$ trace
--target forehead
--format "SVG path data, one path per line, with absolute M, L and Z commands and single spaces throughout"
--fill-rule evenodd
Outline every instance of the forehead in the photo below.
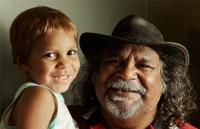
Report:
M 52 49 L 59 49 L 57 48 L 67 49 L 73 47 L 77 47 L 77 43 L 73 37 L 69 35 L 66 31 L 62 29 L 58 29 L 53 31 L 47 35 L 42 39 L 37 42 L 34 48 L 35 49 L 41 50 Z
M 127 44 L 111 44 L 105 48 L 103 52 L 104 57 L 105 55 L 110 56 L 124 55 L 128 54 L 128 55 L 130 54 L 134 54 L 144 56 L 150 57 L 153 56 L 157 56 L 159 57 L 158 53 L 153 49 L 147 46 L 143 45 Z

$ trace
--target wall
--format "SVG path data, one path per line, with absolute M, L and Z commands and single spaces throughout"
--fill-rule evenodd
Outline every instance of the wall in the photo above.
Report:
M 187 47 L 189 51 L 190 55 L 190 62 L 191 60 L 190 68 L 191 78 L 197 94 L 197 105 L 200 110 L 200 99 L 198 96 L 200 96 L 200 68 L 199 51 L 200 45 L 199 41 L 200 33 L 200 0 L 149 0 L 148 13 L 148 19 L 154 23 L 161 31 L 164 34 L 165 40 L 170 41 L 178 42 L 181 43 Z M 200 127 L 200 111 L 196 111 L 191 117 L 193 123 L 198 127 Z
M 0 115 L 1 117 L 2 105 L 3 105 L 2 100 L 3 100 L 2 97 L 2 92 L 3 94 L 2 89 L 2 44 L 3 40 L 1 39 L 3 39 L 1 33 L 2 35 L 3 31 L 4 30 L 0 29 Z M 2 16 L 2 11 L 0 11 L 0 16 Z M 2 4 L 0 4 L 0 8 L 2 8 Z M 1 29 L 1 25 L 0 27 Z
M 11 49 L 9 38 L 9 28 L 14 18 L 22 11 L 31 7 L 39 5 L 46 5 L 55 8 L 59 9 L 68 15 L 76 24 L 78 28 L 80 34 L 83 32 L 88 31 L 102 33 L 106 34 L 110 34 L 112 29 L 117 22 L 123 17 L 129 14 L 136 14 L 141 16 L 146 17 L 147 4 L 146 0 L 0 0 L 0 42 L 0 62 L 1 60 L 0 67 L 1 72 L 0 77 L 0 117 L 3 111 L 8 104 L 12 99 L 16 90 L 19 86 L 25 79 L 24 75 L 16 69 L 15 65 L 12 64 Z M 65 96 L 67 103 L 71 103 L 73 96 L 68 91 Z M 80 52 L 81 58 L 82 61 L 82 55 Z

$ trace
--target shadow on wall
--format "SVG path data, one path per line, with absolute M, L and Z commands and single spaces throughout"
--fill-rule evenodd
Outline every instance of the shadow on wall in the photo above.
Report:
M 2 36 L 2 32 L 4 32 L 0 29 L 0 116 L 1 118 L 2 104 L 3 104 L 2 101 L 3 101 L 2 96 L 2 41 L 3 43 Z M 0 23 L 0 28 L 3 28 L 2 27 L 2 26 Z
M 188 32 L 188 38 L 189 44 L 185 46 L 187 47 L 190 54 L 191 66 L 190 65 L 191 71 L 191 73 L 192 81 L 194 85 L 195 89 L 197 93 L 197 96 L 200 96 L 200 75 L 199 77 L 200 73 L 200 65 L 199 54 L 200 48 L 199 50 L 200 46 L 199 41 L 200 33 L 200 29 L 198 30 L 192 30 Z M 197 98 L 197 102 L 200 110 L 200 98 Z
M 193 84 L 195 88 L 196 93 L 197 91 L 197 105 L 199 110 L 193 113 L 192 117 L 196 120 L 194 124 L 198 125 L 199 128 L 200 126 L 200 98 L 198 96 L 200 96 L 200 75 L 199 77 L 200 73 L 200 65 L 199 54 L 200 48 L 199 50 L 200 46 L 199 41 L 200 33 L 200 29 L 198 30 L 192 30 L 188 32 L 188 36 L 189 38 L 188 40 L 190 44 L 187 47 L 189 51 L 191 56 L 190 55 L 190 59 L 192 63 L 190 69 L 191 67 L 191 76 Z
M 10 41 L 9 38 L 9 30 L 3 25 L 5 24 L 0 24 L 0 61 L 0 82 L 0 116 L 2 116 L 2 114 L 5 109 L 13 99 L 14 97 L 14 95 L 17 89 L 20 85 L 26 79 L 24 75 L 19 71 L 13 63 L 12 61 Z
M 200 46 L 199 42 L 200 32 L 200 19 L 199 15 L 200 9 L 200 1 L 198 2 L 194 0 L 182 1 L 177 0 L 169 1 L 171 0 L 166 0 L 163 2 L 158 1 L 154 0 L 150 0 L 148 12 L 148 19 L 158 27 L 163 34 L 165 38 L 166 41 L 170 41 L 177 42 L 181 43 L 186 46 L 190 54 L 190 73 L 192 81 L 192 82 L 197 93 L 197 104 L 198 108 L 200 109 L 200 99 L 198 96 L 200 96 L 200 69 L 199 50 Z M 200 110 L 198 110 L 192 114 L 190 119 L 191 123 L 197 127 L 200 127 Z

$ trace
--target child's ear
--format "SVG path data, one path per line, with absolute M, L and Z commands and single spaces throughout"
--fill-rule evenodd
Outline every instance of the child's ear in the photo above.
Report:
M 29 72 L 28 71 L 28 66 L 26 62 L 25 64 L 25 60 L 24 62 L 20 57 L 21 56 L 17 56 L 16 61 L 17 68 L 21 71 L 25 73 Z

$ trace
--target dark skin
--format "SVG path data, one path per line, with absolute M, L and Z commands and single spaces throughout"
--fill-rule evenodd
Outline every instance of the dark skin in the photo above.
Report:
M 160 99 L 162 92 L 161 66 L 161 62 L 158 54 L 152 49 L 146 46 L 141 46 L 128 44 L 126 45 L 117 47 L 113 48 L 114 47 L 109 47 L 104 50 L 99 70 L 96 73 L 96 79 L 94 82 L 96 94 L 101 106 L 102 114 L 107 124 L 109 129 L 145 129 L 151 124 L 155 117 L 157 109 L 157 105 Z M 105 84 L 106 86 L 106 81 L 110 79 L 115 80 L 119 78 L 128 81 L 134 82 L 134 84 L 141 84 L 146 88 L 146 92 L 143 96 L 138 93 L 130 91 L 122 91 L 114 89 L 106 89 Z M 127 118 L 120 118 L 120 116 L 116 116 L 111 113 L 109 107 L 107 103 L 110 102 L 114 103 L 115 106 L 125 110 L 129 109 L 130 107 L 134 107 L 134 103 L 138 103 L 137 102 L 142 100 L 143 104 L 138 112 L 133 112 L 131 116 Z M 129 98 L 128 99 L 120 102 L 113 99 L 116 96 Z

